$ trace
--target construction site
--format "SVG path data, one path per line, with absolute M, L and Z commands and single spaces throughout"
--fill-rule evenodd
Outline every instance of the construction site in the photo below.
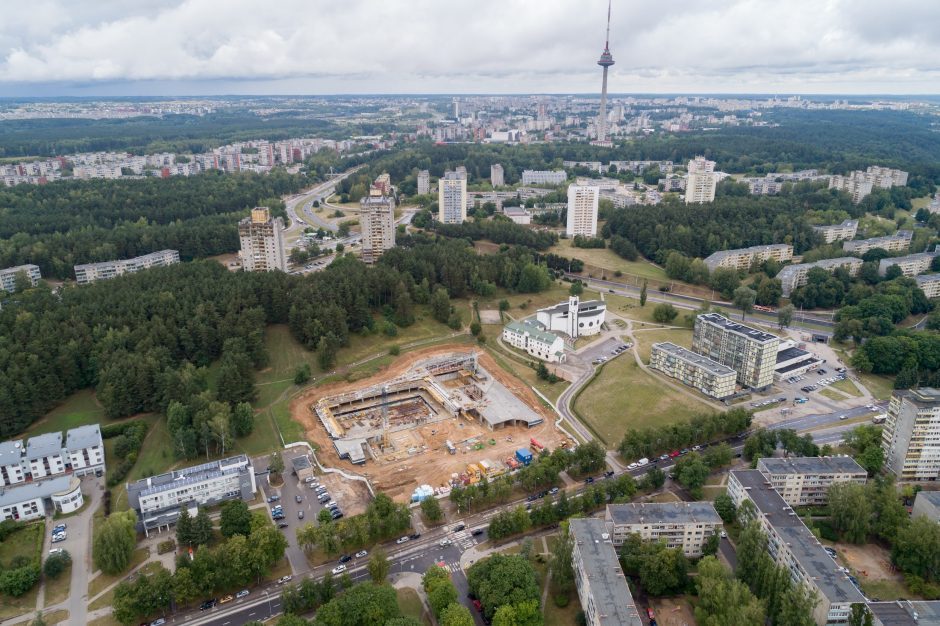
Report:
M 458 482 L 468 484 L 500 475 L 519 466 L 526 457 L 521 448 L 537 453 L 540 448 L 571 444 L 553 424 L 552 414 L 541 405 L 528 387 L 499 367 L 487 353 L 460 345 L 447 348 L 440 347 L 403 356 L 391 368 L 369 379 L 349 384 L 335 384 L 309 391 L 292 404 L 293 417 L 305 426 L 308 437 L 319 445 L 321 462 L 342 467 L 355 464 L 357 472 L 369 478 L 375 487 L 400 501 L 410 499 L 420 487 L 442 493 Z

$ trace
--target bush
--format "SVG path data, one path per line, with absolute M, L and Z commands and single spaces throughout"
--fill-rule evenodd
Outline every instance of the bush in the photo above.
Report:
M 399 355 L 401 351 L 400 346 L 396 345 L 392 345 L 389 349 L 389 354 L 392 356 L 397 356 Z
M 9 536 L 18 530 L 24 527 L 26 523 L 8 519 L 0 522 L 0 542 L 4 541 Z
M 554 604 L 559 608 L 564 608 L 568 605 L 570 600 L 567 594 L 558 594 L 553 597 Z
M 176 547 L 175 541 L 171 539 L 163 541 L 158 544 L 158 553 L 160 555 L 174 551 Z
M 58 578 L 62 573 L 71 563 L 71 558 L 69 553 L 65 551 L 51 555 L 47 558 L 43 566 L 43 574 L 48 578 Z

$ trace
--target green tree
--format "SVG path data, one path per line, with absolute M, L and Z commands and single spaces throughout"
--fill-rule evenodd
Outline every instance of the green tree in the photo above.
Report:
M 744 583 L 733 578 L 728 570 L 713 556 L 706 556 L 698 563 L 698 574 L 695 578 L 695 585 L 698 592 L 699 601 L 695 609 L 695 618 L 700 626 L 724 626 L 730 624 L 765 624 L 765 615 L 763 605 Z
M 54 579 L 59 577 L 65 569 L 71 565 L 71 556 L 66 550 L 49 556 L 43 564 L 43 574 L 48 578 Z
M 428 497 L 421 501 L 420 506 L 422 513 L 427 521 L 431 523 L 435 523 L 441 521 L 443 518 L 443 512 L 437 498 L 432 497 Z
M 742 312 L 742 319 L 744 319 L 745 315 L 753 310 L 753 307 L 756 301 L 757 293 L 748 287 L 742 285 L 735 289 L 733 293 L 733 301 L 736 307 L 740 308 Z
M 724 522 L 729 523 L 733 523 L 736 516 L 736 508 L 731 497 L 725 492 L 720 493 L 722 494 L 717 495 L 714 501 L 714 507 Z
M 107 575 L 116 575 L 124 572 L 129 565 L 136 545 L 136 514 L 132 511 L 126 511 L 121 513 L 113 513 L 98 526 L 93 539 L 93 558 L 95 566 Z
M 662 324 L 670 324 L 678 316 L 678 312 L 672 304 L 666 303 L 660 303 L 654 307 L 652 316 L 655 321 Z
M 268 467 L 270 473 L 277 475 L 284 473 L 285 465 L 280 451 L 276 451 L 270 455 Z
M 318 364 L 322 370 L 329 370 L 335 363 L 337 354 L 341 343 L 334 333 L 328 332 L 321 337 L 317 345 Z
M 472 615 L 467 607 L 457 603 L 453 603 L 443 610 L 438 620 L 439 626 L 474 626 L 475 623 Z
M 871 529 L 872 510 L 871 502 L 864 486 L 850 482 L 841 482 L 831 485 L 828 494 L 830 523 L 841 535 L 844 540 L 853 543 L 859 544 L 865 541 Z
M 226 339 L 218 374 L 216 394 L 219 400 L 232 404 L 253 401 L 255 397 L 254 380 L 254 365 L 247 351 L 245 342 L 239 338 Z
M 565 531 L 551 545 L 550 560 L 549 565 L 553 583 L 561 592 L 568 593 L 574 588 L 574 573 L 572 565 L 573 539 L 568 529 L 567 522 L 563 522 Z
M 931 582 L 940 581 L 940 526 L 925 516 L 918 516 L 898 530 L 895 542 L 892 548 L 892 560 L 903 572 L 917 576 L 926 581 Z
M 193 546 L 207 545 L 212 539 L 213 527 L 212 522 L 207 512 L 204 508 L 200 508 L 195 518 L 193 518 L 192 531 Z
M 701 499 L 702 493 L 702 489 L 708 477 L 710 471 L 708 466 L 697 453 L 693 453 L 684 457 L 676 464 L 675 471 L 677 475 L 679 483 L 688 489 L 694 499 Z
M 439 617 L 447 607 L 456 602 L 458 597 L 457 590 L 448 577 L 432 587 L 428 594 L 428 600 L 435 617 Z
M 647 299 L 647 294 L 648 280 L 644 279 L 640 293 L 639 301 L 641 307 L 645 307 Z
M 377 585 L 370 583 L 363 583 L 352 587 L 323 605 L 317 612 L 314 621 L 315 626 L 374 626 L 401 617 L 395 590 L 389 585 Z
M 253 431 L 254 423 L 254 412 L 250 404 L 245 401 L 236 405 L 231 415 L 230 421 L 232 434 L 237 438 L 245 437 Z
M 740 286 L 740 280 L 736 270 L 729 268 L 718 268 L 711 274 L 710 286 L 721 294 L 723 298 L 728 299 L 732 298 L 736 289 Z
M 778 324 L 781 328 L 787 328 L 791 323 L 793 318 L 794 308 L 790 303 L 781 307 L 777 310 Z
M 200 595 L 201 591 L 192 576 L 191 570 L 187 567 L 178 568 L 173 576 L 172 583 L 172 595 L 175 602 L 181 606 L 185 606 L 197 599 Z
M 450 298 L 445 288 L 439 287 L 432 294 L 430 304 L 433 318 L 442 323 L 446 324 L 450 316 L 451 309 Z
M 311 376 L 311 369 L 309 363 L 302 363 L 297 369 L 295 373 L 294 380 L 294 385 L 302 385 L 306 383 L 310 380 Z
M 222 506 L 220 522 L 220 531 L 223 537 L 229 538 L 237 534 L 247 537 L 251 532 L 251 515 L 247 503 L 241 500 L 232 500 L 227 502 Z
M 390 567 L 387 554 L 380 546 L 373 549 L 367 566 L 372 582 L 376 584 L 381 584 L 385 583 L 389 573 Z
M 575 280 L 571 285 L 569 289 L 569 295 L 574 296 L 581 296 L 584 291 L 583 285 L 580 280 Z
M 541 596 L 534 569 L 530 562 L 520 556 L 496 554 L 478 561 L 468 569 L 468 580 L 470 589 L 480 600 L 488 617 L 492 617 L 497 607 L 509 604 L 520 604 L 528 600 L 534 600 L 537 607 Z
M 178 544 L 191 547 L 195 546 L 193 530 L 193 521 L 187 508 L 183 508 L 176 523 L 176 536 Z

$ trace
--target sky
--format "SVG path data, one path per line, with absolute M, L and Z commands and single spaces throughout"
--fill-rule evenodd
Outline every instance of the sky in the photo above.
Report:
M 596 63 L 604 45 L 607 0 L 217 0 L 29 0 L 0 0 L 0 96 L 29 96 L 422 93 L 586 93 L 599 91 L 601 70 Z M 616 63 L 610 70 L 609 92 L 625 93 L 940 94 L 940 0 L 613 0 L 610 47 Z

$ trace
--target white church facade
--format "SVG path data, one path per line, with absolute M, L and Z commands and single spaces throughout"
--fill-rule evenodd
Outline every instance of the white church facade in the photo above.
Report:
M 571 296 L 567 303 L 560 303 L 551 307 L 538 310 L 536 314 L 537 320 L 547 331 L 565 333 L 573 339 L 583 336 L 588 336 L 600 333 L 601 327 L 605 320 L 606 310 L 606 303 L 599 300 L 592 300 L 582 301 L 576 296 Z

